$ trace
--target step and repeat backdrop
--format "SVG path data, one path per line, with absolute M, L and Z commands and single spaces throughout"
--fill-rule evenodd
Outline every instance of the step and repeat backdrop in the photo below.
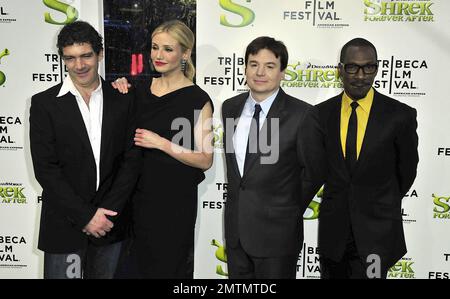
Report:
M 313 104 L 319 103 L 342 91 L 336 70 L 341 46 L 353 37 L 365 37 L 377 47 L 380 67 L 375 83 L 376 89 L 417 109 L 420 159 L 417 179 L 403 201 L 402 209 L 408 252 L 388 273 L 388 278 L 450 278 L 450 122 L 446 113 L 450 108 L 446 87 L 448 83 L 447 72 L 450 67 L 450 2 L 442 0 L 419 1 L 343 0 L 325 1 L 309 0 L 197 0 L 197 72 L 196 83 L 210 94 L 216 105 L 214 127 L 215 161 L 199 188 L 199 196 L 195 254 L 195 278 L 227 278 L 226 254 L 223 237 L 223 213 L 227 197 L 222 141 L 223 130 L 220 118 L 221 102 L 247 89 L 244 74 L 244 56 L 246 44 L 258 36 L 267 35 L 283 41 L 289 50 L 289 64 L 281 86 L 287 93 Z M 86 20 L 103 33 L 103 13 L 102 0 L 58 0 L 0 0 L 0 179 L 0 278 L 42 278 L 43 253 L 36 249 L 39 224 L 41 188 L 34 178 L 28 140 L 30 99 L 32 95 L 60 82 L 66 74 L 55 45 L 57 32 L 66 23 L 79 19 Z M 298 260 L 297 278 L 320 278 L 317 242 L 317 226 L 321 199 L 320 192 L 311 203 L 303 218 L 305 226 L 305 242 Z

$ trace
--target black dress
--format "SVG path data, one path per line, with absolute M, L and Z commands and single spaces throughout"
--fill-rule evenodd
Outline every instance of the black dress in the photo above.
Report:
M 138 275 L 143 278 L 193 278 L 193 268 L 194 229 L 196 220 L 197 208 L 197 186 L 204 178 L 203 170 L 183 164 L 162 151 L 154 149 L 143 149 L 142 172 L 137 185 L 133 199 L 133 223 L 135 237 L 132 244 L 131 251 L 137 267 Z M 146 82 L 136 88 L 136 94 L 139 105 L 137 127 L 150 130 L 175 143 L 189 149 L 194 150 L 194 127 L 198 119 L 199 113 L 208 101 L 213 105 L 209 95 L 196 85 L 188 86 L 169 93 L 160 97 L 152 94 L 150 90 L 151 82 Z

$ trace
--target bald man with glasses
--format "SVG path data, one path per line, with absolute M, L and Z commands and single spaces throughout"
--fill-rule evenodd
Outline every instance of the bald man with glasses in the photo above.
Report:
M 418 161 L 418 144 L 416 110 L 375 90 L 372 86 L 378 70 L 377 53 L 375 46 L 365 39 L 357 38 L 345 44 L 341 52 L 339 67 L 339 73 L 344 89 L 342 93 L 318 105 L 320 120 L 326 136 L 325 141 L 328 169 L 320 211 L 319 222 L 319 241 L 321 269 L 322 278 L 354 278 L 358 279 L 373 278 L 386 278 L 388 270 L 407 252 L 402 222 L 401 204 L 402 199 L 414 182 Z

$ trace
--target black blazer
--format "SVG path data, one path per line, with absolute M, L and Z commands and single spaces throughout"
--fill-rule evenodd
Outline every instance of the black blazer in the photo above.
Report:
M 384 268 L 390 267 L 406 253 L 406 248 L 401 215 L 401 201 L 415 179 L 418 160 L 418 144 L 416 110 L 402 103 L 375 91 L 373 102 L 360 154 L 352 178 L 347 170 L 340 141 L 340 122 L 342 93 L 318 105 L 320 120 L 326 135 L 326 152 L 328 163 L 328 170 L 319 217 L 319 250 L 323 256 L 336 260 L 342 258 L 349 233 L 352 229 L 359 254 L 364 258 L 371 254 L 379 254 Z
M 52 253 L 65 253 L 84 248 L 87 244 L 88 238 L 82 231 L 94 215 L 98 206 L 121 212 L 126 201 L 116 202 L 102 202 L 103 197 L 110 188 L 120 167 L 125 152 L 133 146 L 134 124 L 134 101 L 132 95 L 123 95 L 113 90 L 109 83 L 102 81 L 103 95 L 103 110 L 100 165 L 100 182 L 98 191 L 96 191 L 96 166 L 88 136 L 83 120 L 74 96 L 69 93 L 61 97 L 57 98 L 62 83 L 33 96 L 31 100 L 30 117 L 30 144 L 35 176 L 43 189 L 41 217 L 38 248 L 44 251 Z M 124 235 L 124 225 L 119 221 L 107 236 L 100 239 L 92 238 L 93 242 L 100 244 L 111 243 L 122 239 Z M 122 181 L 116 181 L 115 184 L 126 184 L 123 176 Z
M 246 251 L 253 256 L 262 257 L 269 257 L 298 254 L 301 248 L 303 240 L 303 221 L 302 216 L 308 205 L 323 182 L 324 172 L 324 162 L 322 134 L 315 107 L 286 94 L 280 89 L 260 132 L 271 132 L 274 118 L 279 120 L 279 154 L 278 161 L 273 164 L 261 164 L 259 157 L 253 159 L 242 178 L 239 172 L 235 154 L 226 148 L 233 148 L 233 139 L 236 121 L 240 116 L 249 93 L 245 93 L 229 99 L 222 104 L 222 116 L 224 124 L 224 138 L 228 185 L 228 195 L 225 210 L 225 236 L 227 248 L 236 246 L 239 240 Z M 276 139 L 273 135 L 271 139 L 272 144 L 276 143 Z

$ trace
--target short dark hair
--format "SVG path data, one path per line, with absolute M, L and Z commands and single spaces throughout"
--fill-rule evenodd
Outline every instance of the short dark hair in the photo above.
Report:
M 276 58 L 280 58 L 281 65 L 280 66 L 281 71 L 285 70 L 287 66 L 288 60 L 288 52 L 286 47 L 283 42 L 279 41 L 267 36 L 262 36 L 255 39 L 247 46 L 245 56 L 245 66 L 247 66 L 248 59 L 250 54 L 253 55 L 257 54 L 260 50 L 265 49 L 269 50 L 274 54 Z
M 377 51 L 374 45 L 369 41 L 363 38 L 354 38 L 346 43 L 342 48 L 340 55 L 340 62 L 343 63 L 344 61 L 345 56 L 348 49 L 348 48 L 353 47 L 367 47 L 373 49 L 373 52 L 374 50 L 376 60 L 378 60 Z
M 88 23 L 83 21 L 75 21 L 75 22 L 65 25 L 60 31 L 57 38 L 57 43 L 58 53 L 63 56 L 63 48 L 67 46 L 73 45 L 79 43 L 87 43 L 91 45 L 95 53 L 99 54 L 101 50 L 103 50 L 102 36 Z

